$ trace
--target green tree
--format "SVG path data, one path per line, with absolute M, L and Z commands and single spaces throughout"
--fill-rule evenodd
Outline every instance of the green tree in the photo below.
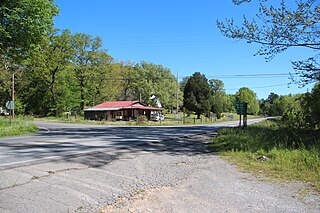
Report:
M 272 116 L 282 116 L 287 113 L 288 110 L 301 111 L 300 100 L 301 95 L 288 95 L 278 96 L 280 95 L 274 93 L 270 93 L 267 99 L 262 101 L 260 105 L 260 107 L 261 113 L 266 114 Z
M 255 19 L 249 20 L 244 16 L 243 24 L 239 26 L 236 25 L 233 19 L 228 19 L 225 21 L 217 21 L 217 25 L 220 30 L 226 37 L 245 40 L 249 43 L 257 43 L 262 46 L 256 54 L 257 55 L 263 55 L 267 60 L 271 60 L 276 55 L 292 47 L 302 47 L 314 50 L 315 55 L 311 56 L 308 58 L 292 62 L 294 70 L 300 75 L 300 79 L 296 82 L 303 86 L 303 85 L 320 80 L 319 52 L 320 48 L 320 39 L 319 35 L 320 27 L 319 19 L 320 13 L 320 6 L 316 0 L 302 0 L 294 1 L 295 6 L 291 8 L 288 6 L 285 0 L 280 1 L 280 5 L 276 6 L 267 0 L 257 0 L 260 4 L 259 11 Z M 240 4 L 244 2 L 248 2 L 251 0 L 232 0 L 236 4 Z
M 235 112 L 235 95 L 227 94 L 225 103 L 224 107 L 224 111 L 227 112 Z
M 184 91 L 185 86 L 187 82 L 190 77 L 191 76 L 186 76 L 185 78 L 184 76 L 181 82 L 179 82 L 181 91 Z
M 199 119 L 201 114 L 203 113 L 207 113 L 209 111 L 210 107 L 210 89 L 207 78 L 203 75 L 202 76 L 199 72 L 195 72 L 188 80 L 185 86 L 184 91 L 184 106 L 188 111 L 192 111 L 196 113 L 198 119 Z
M 16 76 L 20 77 L 29 58 L 31 52 L 35 50 L 40 46 L 41 42 L 47 38 L 48 31 L 53 27 L 53 16 L 58 15 L 58 8 L 53 4 L 53 0 L 2 0 L 0 3 L 0 89 L 1 93 L 0 102 L 0 107 L 7 100 L 11 99 L 11 77 L 14 72 Z
M 215 79 L 211 79 L 210 81 L 209 79 L 209 84 L 211 92 L 211 96 L 210 100 L 211 104 L 211 111 L 216 113 L 217 114 L 217 118 L 219 119 L 221 118 L 221 114 L 224 110 L 227 107 L 225 107 L 227 104 L 227 95 L 225 92 L 224 88 L 224 84 L 221 80 Z
M 263 102 L 263 106 L 260 108 L 263 108 L 264 112 L 268 115 L 272 115 L 274 116 L 281 115 L 284 113 L 278 107 L 278 105 L 280 97 L 279 95 L 274 93 L 270 93 L 267 99 Z
M 159 99 L 164 109 L 172 109 L 176 107 L 176 96 L 177 88 L 180 95 L 179 89 L 177 86 L 177 81 L 169 69 L 164 67 L 160 65 L 149 63 L 143 61 L 134 66 L 133 69 L 128 69 L 127 74 L 127 80 L 124 87 L 126 96 L 132 99 L 139 99 L 143 102 L 150 105 L 156 105 L 150 98 L 153 94 Z
M 73 67 L 73 71 L 78 84 L 78 88 L 79 106 L 80 110 L 82 111 L 86 105 L 91 105 L 92 101 L 92 92 L 88 88 L 92 88 L 92 84 L 94 79 L 93 76 L 94 69 L 93 68 L 94 61 L 96 57 L 97 52 L 101 51 L 102 43 L 100 36 L 94 38 L 90 35 L 82 33 L 77 33 L 72 36 L 72 44 L 74 48 L 74 53 L 72 59 Z
M 139 98 L 136 93 L 135 90 L 137 73 L 135 68 L 129 64 L 123 64 L 118 63 L 119 66 L 121 70 L 121 78 L 123 79 L 122 88 L 122 94 L 120 97 L 121 100 L 134 100 L 134 99 L 138 100 Z
M 154 95 L 159 98 L 163 107 L 164 108 L 168 109 L 172 109 L 176 107 L 176 97 L 177 89 L 179 94 L 179 88 L 177 88 L 177 80 L 169 68 L 166 68 L 161 65 L 152 64 L 152 63 L 141 62 L 141 65 L 144 70 L 148 72 L 148 78 L 151 83 L 151 94 L 149 95 Z M 154 102 L 150 104 L 154 105 Z
M 320 85 L 318 82 L 314 87 L 312 91 L 310 93 L 306 93 L 304 97 L 302 99 L 302 106 L 304 114 L 304 118 L 307 126 L 309 127 L 316 128 L 320 129 Z
M 40 47 L 30 55 L 30 61 L 28 64 L 29 69 L 21 78 L 20 82 L 24 82 L 24 85 L 19 84 L 22 89 L 18 94 L 23 100 L 26 105 L 26 111 L 27 111 L 42 115 L 58 115 L 65 111 L 65 96 L 66 88 L 68 83 L 66 79 L 68 76 L 66 73 L 71 64 L 70 61 L 73 51 L 71 44 L 71 33 L 68 29 L 61 32 L 58 30 L 52 30 L 47 39 L 42 42 Z
M 48 32 L 53 26 L 53 16 L 58 15 L 58 10 L 57 6 L 53 4 L 54 0 L 2 0 L 0 3 L 0 55 L 3 55 L 10 59 L 15 63 L 21 63 L 21 60 L 26 58 L 30 52 L 38 47 L 42 40 L 46 39 Z
M 88 85 L 90 90 L 89 97 L 91 94 L 92 105 L 106 101 L 112 101 L 117 100 L 120 98 L 122 91 L 122 82 L 121 80 L 122 76 L 121 69 L 121 65 L 114 62 L 113 57 L 108 54 L 104 51 L 98 51 L 93 55 L 92 60 L 92 76 L 89 78 L 92 78 L 92 82 Z
M 70 76 L 66 75 L 68 67 L 70 66 L 70 60 L 74 49 L 71 46 L 71 33 L 67 30 L 62 31 L 56 30 L 52 30 L 47 39 L 41 42 L 41 46 L 30 55 L 30 59 L 27 65 L 27 70 L 17 80 L 17 97 L 20 97 L 25 105 L 27 112 L 43 115 L 58 115 L 65 111 L 65 99 L 66 88 L 68 83 L 66 79 Z
M 249 103 L 248 104 L 248 114 L 257 114 L 259 111 L 259 102 L 258 102 L 256 94 L 253 91 L 246 87 L 241 87 L 237 93 L 236 92 L 235 98 L 236 96 L 236 101 L 243 102 Z

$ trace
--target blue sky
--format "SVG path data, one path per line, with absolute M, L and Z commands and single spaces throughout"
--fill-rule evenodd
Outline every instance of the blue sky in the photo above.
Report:
M 243 41 L 229 39 L 222 36 L 216 25 L 216 19 L 222 20 L 233 17 L 240 23 L 243 15 L 252 16 L 258 11 L 256 3 L 244 4 L 239 6 L 233 5 L 231 0 L 163 0 L 159 1 L 151 0 L 79 0 L 75 1 L 67 0 L 56 0 L 56 4 L 61 8 L 60 15 L 55 18 L 55 27 L 62 29 L 70 29 L 73 33 L 80 32 L 102 37 L 104 49 L 108 49 L 108 53 L 118 60 L 137 62 L 144 61 L 162 65 L 170 69 L 175 76 L 179 72 L 179 80 L 196 72 L 201 72 L 209 79 L 218 78 L 224 82 L 227 93 L 233 94 L 240 88 L 245 86 L 250 88 L 257 94 L 258 98 L 266 98 L 272 92 L 282 95 L 288 94 L 305 93 L 312 85 L 300 89 L 295 85 L 288 86 L 289 80 L 289 72 L 293 72 L 290 61 L 308 58 L 312 52 L 306 49 L 291 49 L 277 56 L 270 62 L 266 62 L 264 58 L 259 56 L 254 56 L 260 46 L 253 44 L 248 44 Z M 270 78 L 231 78 L 232 75 L 260 74 L 264 73 L 273 74 L 282 73 L 288 73 L 288 75 Z

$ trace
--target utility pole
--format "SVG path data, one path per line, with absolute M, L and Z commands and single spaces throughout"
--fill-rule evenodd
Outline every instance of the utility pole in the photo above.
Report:
M 12 75 L 12 101 L 14 104 L 14 94 L 15 96 L 14 92 L 15 93 L 14 83 L 15 85 L 14 78 L 14 72 Z M 12 119 L 14 119 L 14 107 L 12 110 Z
M 176 84 L 177 82 L 176 89 L 176 114 L 178 114 L 179 102 L 178 104 L 179 100 L 179 96 L 178 98 L 179 94 L 179 90 L 178 92 L 179 88 L 179 73 L 177 69 L 177 80 Z

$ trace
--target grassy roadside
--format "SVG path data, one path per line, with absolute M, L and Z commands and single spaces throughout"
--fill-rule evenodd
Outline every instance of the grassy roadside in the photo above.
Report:
M 201 119 L 194 119 L 197 115 L 190 115 L 189 117 L 181 118 L 176 118 L 174 114 L 165 114 L 165 120 L 160 122 L 160 121 L 154 122 L 156 121 L 149 121 L 145 120 L 142 122 L 137 123 L 136 121 L 106 121 L 104 120 L 100 121 L 86 120 L 81 116 L 76 116 L 78 117 L 72 116 L 52 117 L 34 118 L 34 120 L 39 121 L 59 122 L 66 123 L 90 124 L 103 125 L 129 126 L 164 126 L 187 125 L 193 125 L 210 124 L 220 122 L 230 121 L 239 119 L 239 116 L 235 113 L 228 113 L 229 115 L 233 115 L 233 119 L 226 116 L 220 119 L 208 118 L 204 116 L 201 116 Z M 249 119 L 258 118 L 258 116 L 248 116 Z
M 0 137 L 9 136 L 14 136 L 27 134 L 37 132 L 38 129 L 37 129 L 36 125 L 31 122 L 30 123 L 30 118 L 22 117 L 18 117 L 13 120 L 10 126 L 10 119 L 5 117 L 0 117 Z
M 219 137 L 213 139 L 213 141 L 208 147 L 213 151 L 218 152 L 227 159 L 248 171 L 263 173 L 269 176 L 286 180 L 299 180 L 311 183 L 316 189 L 320 190 L 320 130 L 307 130 L 287 128 L 282 126 L 279 121 L 273 120 L 269 120 L 255 125 L 249 126 L 247 130 L 243 130 L 238 128 L 230 128 L 219 130 Z M 262 161 L 256 158 L 263 155 L 268 159 Z

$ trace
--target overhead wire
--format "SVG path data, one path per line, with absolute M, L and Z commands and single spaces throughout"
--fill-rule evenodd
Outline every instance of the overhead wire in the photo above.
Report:
M 245 78 L 243 77 L 251 78 L 249 77 L 265 78 L 287 76 L 290 74 L 286 73 L 272 73 L 274 74 L 268 73 L 260 73 L 256 74 L 238 74 L 210 76 L 210 77 L 237 78 Z M 144 79 L 153 80 L 170 79 L 174 79 L 172 78 L 161 77 L 151 78 L 150 77 L 144 78 L 124 78 L 120 77 L 114 78 L 107 77 L 105 78 L 89 77 L 85 79 L 88 79 L 92 81 L 95 80 L 117 81 L 122 81 L 137 80 Z M 283 84 L 267 85 L 254 87 L 250 87 L 250 89 L 254 89 L 269 88 L 273 87 L 288 86 L 288 87 L 293 83 L 285 83 Z M 78 78 L 74 77 L 58 77 L 54 80 L 58 81 L 65 80 L 71 81 L 75 81 L 79 80 Z M 45 81 L 50 79 L 45 79 L 30 77 L 24 77 L 24 79 L 27 79 L 33 81 Z M 240 88 L 227 88 L 224 90 L 228 91 L 237 90 Z
M 250 87 L 250 89 L 255 89 L 266 88 L 277 87 L 284 86 L 288 86 L 288 87 L 292 84 L 290 83 L 285 83 L 287 84 L 282 84 L 272 85 L 260 86 L 254 87 Z M 224 89 L 228 91 L 233 90 L 239 90 L 239 88 L 235 88 L 231 89 Z

